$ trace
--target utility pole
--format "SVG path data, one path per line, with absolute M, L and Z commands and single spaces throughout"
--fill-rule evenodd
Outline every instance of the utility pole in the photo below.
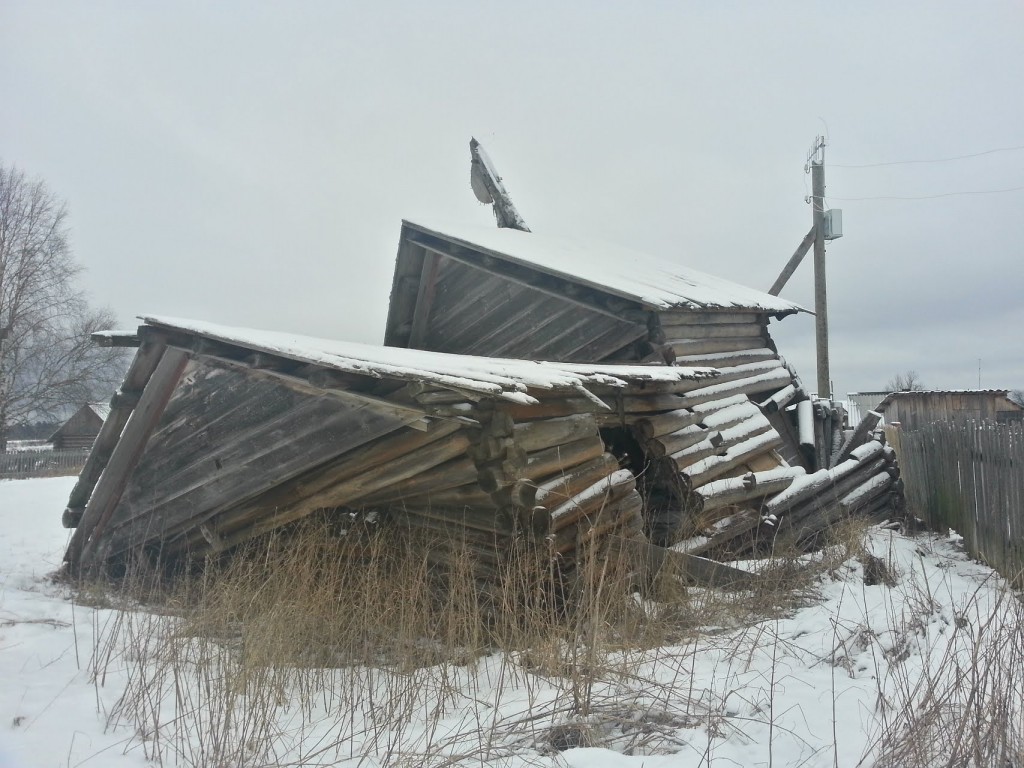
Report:
M 825 187 L 824 174 L 824 156 L 825 138 L 818 136 L 808 158 L 812 181 L 812 191 L 811 198 L 814 239 L 813 246 L 816 331 L 817 375 L 817 394 L 819 398 L 832 398 L 830 374 L 825 251 L 824 202 Z
M 812 204 L 812 226 L 768 292 L 778 296 L 813 244 L 816 330 L 817 376 L 817 391 L 818 397 L 831 399 L 832 393 L 829 359 L 825 251 L 825 241 L 842 237 L 842 212 L 839 208 L 826 212 L 824 206 L 825 183 L 824 178 L 824 156 L 825 138 L 818 135 L 808 155 L 804 170 L 812 175 L 812 195 L 804 200 Z

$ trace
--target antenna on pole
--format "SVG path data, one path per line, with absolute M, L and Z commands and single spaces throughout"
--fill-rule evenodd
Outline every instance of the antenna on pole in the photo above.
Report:
M 481 145 L 475 138 L 471 138 L 470 144 L 471 158 L 471 170 L 470 179 L 472 188 L 477 199 L 482 203 L 491 204 L 499 228 L 510 228 L 527 232 L 531 231 L 517 210 L 493 164 Z

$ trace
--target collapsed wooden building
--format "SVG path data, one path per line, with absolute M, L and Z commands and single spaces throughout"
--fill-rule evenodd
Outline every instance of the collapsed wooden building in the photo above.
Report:
M 381 512 L 384 520 L 432 535 L 439 533 L 472 553 L 481 578 L 493 578 L 514 541 L 528 539 L 570 571 L 583 545 L 616 539 L 685 556 L 730 557 L 751 551 L 783 530 L 806 541 L 851 512 L 886 518 L 900 512 L 902 494 L 893 452 L 870 421 L 845 431 L 839 409 L 810 397 L 771 341 L 768 322 L 802 310 L 789 301 L 639 254 L 508 229 L 463 230 L 403 222 L 383 348 L 148 316 L 137 334 L 103 336 L 104 343 L 137 344 L 139 349 L 65 510 L 64 525 L 75 528 L 65 558 L 74 573 L 98 573 L 138 555 L 168 562 L 220 553 L 321 510 Z

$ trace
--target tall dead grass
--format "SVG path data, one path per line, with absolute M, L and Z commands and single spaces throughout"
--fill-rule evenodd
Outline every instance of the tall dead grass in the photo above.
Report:
M 124 691 L 108 720 L 132 728 L 148 759 L 163 765 L 232 766 L 360 764 L 406 766 L 476 764 L 513 757 L 542 756 L 578 746 L 604 746 L 629 754 L 669 753 L 694 747 L 680 736 L 689 729 L 705 730 L 709 762 L 714 740 L 737 729 L 727 716 L 729 692 L 721 696 L 693 688 L 696 654 L 716 646 L 739 666 L 752 647 L 772 642 L 773 620 L 814 599 L 816 583 L 854 557 L 865 557 L 862 523 L 838 527 L 830 544 L 811 557 L 779 544 L 774 556 L 756 564 L 758 588 L 743 593 L 696 588 L 668 568 L 640 593 L 629 564 L 602 550 L 589 551 L 573 571 L 557 571 L 544 552 L 526 548 L 506 553 L 498 581 L 478 581 L 472 554 L 452 541 L 426 541 L 394 527 L 323 519 L 253 542 L 226 560 L 201 562 L 190 575 L 169 580 L 150 570 L 133 568 L 118 594 L 104 593 L 114 608 L 105 626 L 96 628 L 91 665 L 97 687 L 114 678 Z M 910 762 L 901 731 L 928 733 L 957 713 L 962 745 L 990 755 L 972 734 L 984 732 L 976 710 L 1014 679 L 1008 667 L 977 672 L 981 694 L 968 701 L 934 683 L 902 680 L 905 702 L 917 702 L 913 719 L 892 704 L 877 746 L 886 766 L 932 766 L 935 762 Z M 1020 631 L 984 625 L 980 608 L 971 630 L 996 641 L 982 648 L 1017 642 L 1015 659 L 1021 659 Z M 436 554 L 455 547 L 450 569 L 438 568 Z M 974 662 L 1007 660 L 982 649 Z M 975 674 L 971 659 L 956 657 L 966 675 Z M 773 725 L 776 716 L 770 701 L 763 716 Z

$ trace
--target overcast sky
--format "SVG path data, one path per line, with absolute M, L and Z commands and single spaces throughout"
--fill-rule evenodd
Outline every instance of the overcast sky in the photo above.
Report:
M 906 200 L 885 199 L 1024 188 L 1024 149 L 953 161 L 856 168 L 843 166 L 947 158 L 1024 145 L 1024 3 L 1015 2 L 837 3 L 488 3 L 24 2 L 0 2 L 0 160 L 43 178 L 70 206 L 74 249 L 94 302 L 111 306 L 129 328 L 138 314 L 155 313 L 373 342 L 381 341 L 401 220 L 494 222 L 470 192 L 468 140 L 482 140 L 532 230 L 623 244 L 766 290 L 811 224 L 805 158 L 816 134 L 826 133 L 827 206 L 843 208 L 845 237 L 828 245 L 832 373 L 836 393 L 881 388 L 893 374 L 913 368 L 930 387 L 965 388 L 982 387 L 1024 387 L 1024 190 Z M 771 325 L 781 351 L 814 386 L 813 318 L 804 314 Z M 781 295 L 813 308 L 810 257 Z

